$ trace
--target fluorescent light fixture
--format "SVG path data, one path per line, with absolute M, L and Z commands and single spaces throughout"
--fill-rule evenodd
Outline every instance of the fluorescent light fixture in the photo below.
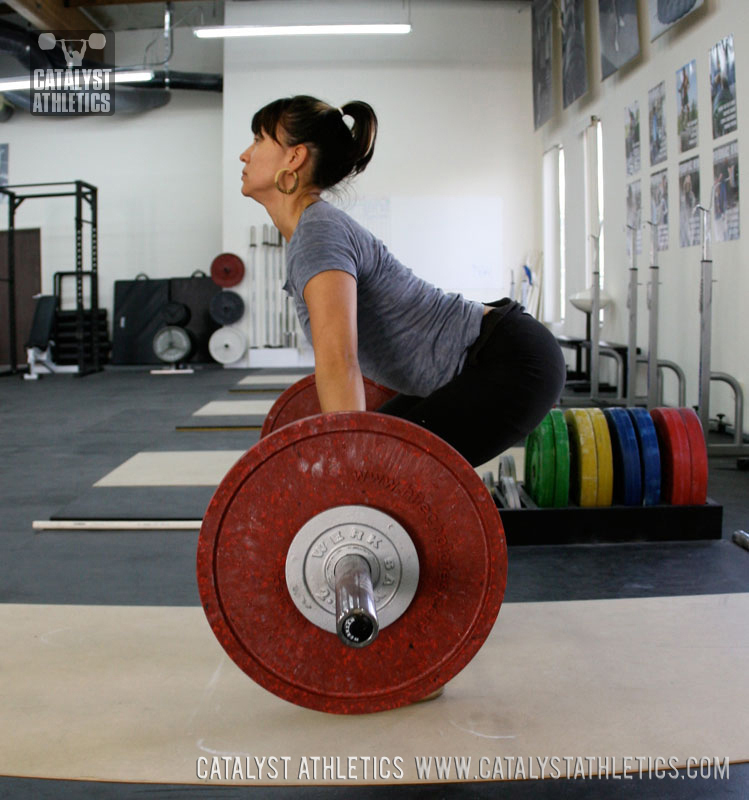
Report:
M 0 92 L 5 92 L 29 90 L 31 83 L 30 78 L 9 78 L 0 80 Z
M 193 30 L 194 35 L 200 38 L 264 37 L 277 36 L 322 35 L 338 35 L 407 34 L 411 32 L 411 24 L 339 24 L 337 25 L 300 25 L 268 26 L 230 26 L 200 27 Z
M 132 83 L 147 82 L 153 80 L 154 76 L 154 71 L 127 71 L 125 72 L 114 72 L 113 79 L 114 83 Z M 30 78 L 17 77 L 19 78 L 0 79 L 0 92 L 27 91 L 31 89 L 31 82 Z
M 128 72 L 114 72 L 114 83 L 131 83 L 148 82 L 154 79 L 154 71 L 132 71 Z

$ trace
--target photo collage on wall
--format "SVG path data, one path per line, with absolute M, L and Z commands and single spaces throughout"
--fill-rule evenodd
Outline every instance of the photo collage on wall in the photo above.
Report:
M 712 233 L 714 241 L 721 242 L 736 240 L 740 237 L 738 139 L 734 138 L 738 128 L 734 41 L 733 35 L 728 35 L 709 50 L 709 71 L 713 140 L 726 138 L 730 141 L 716 141 L 713 151 L 711 180 L 707 181 L 701 195 L 700 158 L 695 152 L 699 146 L 698 63 L 694 58 L 675 71 L 675 90 L 678 148 L 677 153 L 690 155 L 678 164 L 679 244 L 682 248 L 702 245 L 702 218 L 698 207 L 701 203 L 712 208 Z M 668 249 L 670 232 L 669 214 L 668 169 L 665 165 L 668 159 L 666 120 L 666 84 L 662 81 L 648 92 L 648 128 L 649 162 L 651 167 L 661 166 L 650 175 L 650 220 L 655 226 L 656 247 L 659 251 Z M 625 111 L 625 138 L 626 172 L 628 177 L 636 175 L 641 168 L 639 118 L 639 103 L 635 100 Z M 641 180 L 628 182 L 626 190 L 627 225 L 640 213 Z M 632 247 L 627 236 L 627 255 Z M 693 4 L 692 11 L 700 5 Z
M 586 3 L 596 0 L 532 0 L 531 13 L 533 107 L 534 126 L 536 130 L 548 121 L 554 113 L 553 33 L 557 27 L 561 30 L 562 57 L 561 61 L 562 105 L 564 110 L 589 91 L 588 75 L 585 10 Z M 640 56 L 640 22 L 647 24 L 641 17 L 640 6 L 641 0 L 598 0 L 598 43 L 600 48 L 601 80 L 605 80 Z M 651 42 L 705 5 L 705 0 L 648 0 L 647 14 Z M 690 90 L 686 81 L 682 89 L 686 93 L 685 104 L 696 95 L 696 87 Z M 657 159 L 653 164 L 662 163 Z
M 534 126 L 536 130 L 551 118 L 552 109 L 552 0 L 534 0 L 532 8 L 532 69 L 533 91 Z

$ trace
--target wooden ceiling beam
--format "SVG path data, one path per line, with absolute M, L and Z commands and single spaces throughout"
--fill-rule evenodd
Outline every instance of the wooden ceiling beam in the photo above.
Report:
M 66 7 L 64 0 L 5 0 L 6 4 L 40 31 L 56 33 L 74 30 L 97 30 L 98 26 L 89 18 L 79 10 Z
M 64 0 L 65 6 L 70 8 L 115 5 L 134 5 L 146 3 L 154 3 L 156 0 L 70 0 Z M 189 2 L 193 0 L 172 0 L 172 2 Z

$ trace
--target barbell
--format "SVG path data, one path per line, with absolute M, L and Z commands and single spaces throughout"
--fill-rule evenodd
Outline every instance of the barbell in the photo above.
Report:
M 493 628 L 504 595 L 507 567 L 506 542 L 496 505 L 475 470 L 456 450 L 432 433 L 408 421 L 372 411 L 317 414 L 297 419 L 268 432 L 234 465 L 216 490 L 203 520 L 197 550 L 197 579 L 204 611 L 216 637 L 232 660 L 257 683 L 284 699 L 312 709 L 343 714 L 382 711 L 419 701 L 441 687 L 469 663 Z
M 54 49 L 58 41 L 63 42 L 74 42 L 87 43 L 90 48 L 96 50 L 100 50 L 104 48 L 106 44 L 106 38 L 104 34 L 98 32 L 94 32 L 89 35 L 88 39 L 57 39 L 53 33 L 45 32 L 38 35 L 38 45 L 41 50 L 45 51 Z

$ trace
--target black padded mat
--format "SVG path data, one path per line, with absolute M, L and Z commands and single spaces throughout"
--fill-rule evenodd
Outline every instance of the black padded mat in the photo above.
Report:
M 216 487 L 206 486 L 192 486 L 190 487 L 94 487 L 80 495 L 61 509 L 50 515 L 51 521 L 78 520 L 111 520 L 115 521 L 168 520 L 201 520 Z
M 176 425 L 175 430 L 180 432 L 191 431 L 224 431 L 228 430 L 247 431 L 260 431 L 266 415 L 229 415 L 227 416 L 191 416 Z

